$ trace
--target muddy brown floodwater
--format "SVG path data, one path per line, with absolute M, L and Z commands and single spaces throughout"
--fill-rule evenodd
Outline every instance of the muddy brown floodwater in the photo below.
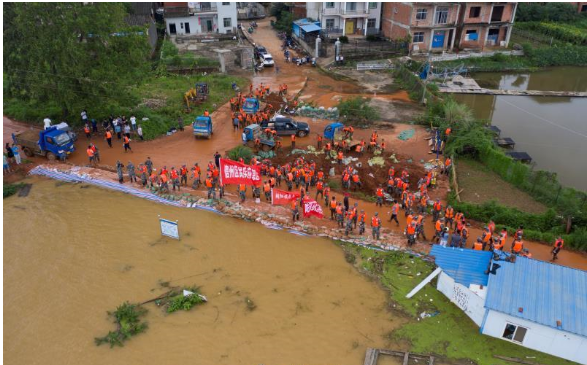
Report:
M 358 364 L 362 362 L 366 348 L 396 346 L 383 337 L 402 322 L 386 309 L 386 293 L 345 262 L 343 252 L 329 240 L 298 236 L 266 229 L 259 225 L 203 212 L 159 205 L 123 194 L 80 185 L 67 184 L 35 177 L 26 180 L 35 183 L 28 198 L 11 197 L 4 200 L 4 227 L 19 227 L 4 232 L 4 360 L 10 364 L 163 364 L 181 363 L 204 364 Z M 138 302 L 156 297 L 165 290 L 158 282 L 170 281 L 172 285 L 199 285 L 210 302 L 191 311 L 166 315 L 154 305 L 147 305 L 149 330 L 129 340 L 123 348 L 96 347 L 92 340 L 114 328 L 105 313 L 125 301 Z M 181 241 L 162 239 L 158 225 L 158 216 L 179 221 Z M 258 305 L 254 311 L 248 311 L 243 299 L 248 296 Z

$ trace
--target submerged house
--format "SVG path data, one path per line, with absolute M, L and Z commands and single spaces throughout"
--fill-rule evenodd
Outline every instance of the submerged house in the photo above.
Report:
M 436 264 L 441 270 L 438 281 L 437 288 L 470 317 L 480 328 L 481 333 L 555 356 L 587 365 L 587 272 L 546 262 L 520 257 L 513 262 L 495 258 L 492 252 L 442 247 L 436 244 L 432 249 L 430 255 L 435 257 Z

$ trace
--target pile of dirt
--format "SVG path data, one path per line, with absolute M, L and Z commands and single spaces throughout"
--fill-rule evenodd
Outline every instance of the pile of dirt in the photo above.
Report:
M 357 192 L 370 196 L 374 194 L 381 183 L 385 188 L 387 181 L 388 171 L 391 166 L 395 166 L 396 176 L 404 169 L 408 170 L 409 175 L 409 183 L 413 190 L 416 186 L 419 179 L 427 174 L 423 166 L 413 163 L 409 156 L 387 152 L 379 156 L 384 158 L 385 162 L 384 166 L 369 166 L 368 160 L 374 157 L 373 153 L 366 152 L 361 156 L 356 152 L 349 152 L 345 154 L 345 158 L 350 157 L 354 160 L 348 164 L 358 171 L 363 185 Z M 292 163 L 298 156 L 304 156 L 307 161 L 315 161 L 318 170 L 322 169 L 327 177 L 331 168 L 334 167 L 336 176 L 329 179 L 341 182 L 342 172 L 347 165 L 334 163 L 332 162 L 337 160 L 329 159 L 325 153 L 317 154 L 311 153 L 291 155 L 289 148 L 277 154 L 272 160 L 273 165 L 284 165 L 287 163 Z M 391 158 L 392 154 L 398 161 L 397 163 Z M 332 189 L 338 191 L 343 191 L 343 189 Z

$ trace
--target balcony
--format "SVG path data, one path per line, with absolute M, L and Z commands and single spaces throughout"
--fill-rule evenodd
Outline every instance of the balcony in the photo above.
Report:
M 190 13 L 213 13 L 217 12 L 217 7 L 215 3 L 205 2 L 201 2 L 199 3 L 195 3 L 195 7 L 190 7 Z
M 334 8 L 329 8 L 324 7 L 322 10 L 322 15 L 328 15 L 351 16 L 356 16 L 367 15 L 370 13 L 366 3 L 356 3 L 356 8 L 347 8 L 345 5 L 348 3 L 336 3 Z

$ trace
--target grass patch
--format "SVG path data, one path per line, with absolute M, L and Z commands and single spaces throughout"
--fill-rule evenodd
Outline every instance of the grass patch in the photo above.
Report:
M 143 332 L 148 328 L 147 324 L 140 319 L 147 313 L 147 309 L 137 304 L 133 304 L 126 302 L 121 305 L 113 312 L 107 312 L 109 316 L 114 318 L 114 322 L 118 328 L 114 331 L 110 331 L 106 336 L 95 338 L 95 344 L 98 346 L 105 343 L 109 344 L 112 349 L 115 345 L 123 347 L 125 341 L 138 334 Z
M 4 183 L 6 184 L 3 184 L 3 198 L 6 198 L 15 194 L 25 185 L 24 183 L 20 183 L 8 184 Z
M 461 198 L 465 201 L 478 204 L 495 200 L 500 204 L 516 208 L 525 212 L 539 214 L 543 213 L 547 210 L 546 206 L 534 200 L 531 196 L 505 181 L 497 174 L 487 169 L 484 165 L 477 161 L 471 159 L 461 158 L 456 165 L 458 173 L 458 180 L 459 188 L 464 190 L 460 194 Z
M 411 299 L 405 298 L 406 294 L 435 269 L 432 264 L 403 252 L 380 252 L 349 244 L 339 243 L 346 252 L 356 257 L 356 266 L 379 280 L 389 291 L 392 303 L 409 317 L 406 323 L 391 333 L 391 338 L 400 341 L 408 341 L 411 345 L 410 352 L 437 354 L 453 360 L 469 359 L 478 364 L 486 364 L 505 365 L 510 363 L 492 357 L 496 355 L 521 358 L 528 356 L 534 357 L 532 362 L 548 365 L 573 364 L 567 361 L 522 347 L 509 342 L 480 334 L 479 329 L 460 309 L 453 304 L 441 293 L 435 289 L 435 279 L 432 285 L 427 285 Z M 422 312 L 431 313 L 439 312 L 436 316 L 422 319 L 419 317 Z

